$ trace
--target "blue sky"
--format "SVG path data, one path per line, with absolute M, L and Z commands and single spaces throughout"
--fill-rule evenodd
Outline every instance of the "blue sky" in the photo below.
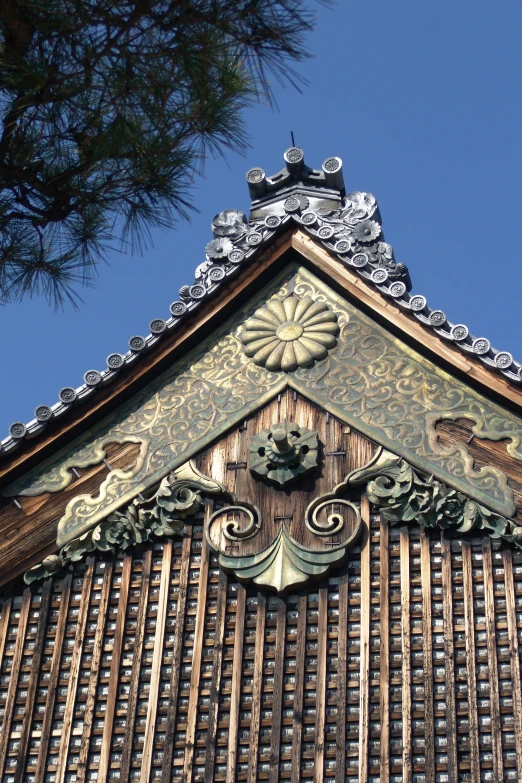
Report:
M 249 200 L 244 174 L 249 167 L 259 164 L 269 175 L 280 169 L 292 129 L 309 165 L 318 167 L 328 155 L 342 156 L 347 189 L 374 192 L 380 205 L 386 239 L 394 246 L 396 258 L 409 266 L 414 292 L 426 295 L 431 306 L 443 309 L 452 321 L 466 323 L 476 336 L 487 336 L 496 348 L 510 351 L 522 361 L 522 346 L 519 304 L 522 288 L 522 248 L 518 240 L 522 195 L 521 103 L 520 99 L 522 6 L 516 1 L 454 0 L 357 3 L 343 0 L 332 10 L 319 7 L 317 27 L 308 42 L 314 58 L 299 68 L 310 84 L 301 93 L 274 85 L 279 111 L 260 105 L 246 116 L 253 145 L 246 157 L 231 154 L 226 160 L 210 161 L 194 195 L 200 213 L 173 231 L 154 233 L 154 247 L 139 256 L 115 254 L 108 265 L 100 265 L 97 288 L 83 291 L 84 303 L 78 311 L 53 312 L 42 299 L 0 308 L 2 359 L 0 394 L 0 439 L 14 420 L 30 421 L 38 404 L 54 404 L 60 387 L 81 385 L 84 371 L 104 368 L 107 354 L 126 351 L 131 335 L 146 335 L 151 318 L 166 317 L 181 284 L 192 283 L 194 269 L 204 258 L 204 245 L 211 239 L 210 222 L 215 213 L 232 206 L 248 212 Z

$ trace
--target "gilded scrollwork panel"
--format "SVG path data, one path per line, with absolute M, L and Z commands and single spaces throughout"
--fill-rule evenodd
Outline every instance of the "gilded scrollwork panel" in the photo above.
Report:
M 478 432 L 489 432 L 509 440 L 508 452 L 516 460 L 522 459 L 522 422 L 517 416 L 485 398 L 422 357 L 329 288 L 306 269 L 295 264 L 287 267 L 228 321 L 87 434 L 44 465 L 30 472 L 4 493 L 29 495 L 61 488 L 74 458 L 94 459 L 108 442 L 140 442 L 140 459 L 132 472 L 110 472 L 95 498 L 82 494 L 72 499 L 59 526 L 60 546 L 84 532 L 194 455 L 289 386 L 419 468 L 440 478 L 500 514 L 511 517 L 515 511 L 513 494 L 503 473 L 494 468 L 475 469 L 464 448 L 444 449 L 433 436 L 437 419 L 472 417 Z M 292 293 L 301 298 L 310 297 L 316 302 L 324 302 L 335 315 L 340 333 L 325 357 L 306 367 L 273 371 L 257 365 L 246 355 L 241 338 L 245 321 L 270 300 L 282 301 Z

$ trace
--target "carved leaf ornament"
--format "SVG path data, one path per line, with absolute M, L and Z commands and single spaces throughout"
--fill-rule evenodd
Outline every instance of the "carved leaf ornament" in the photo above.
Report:
M 259 509 L 246 502 L 234 502 L 214 511 L 204 531 L 209 544 L 218 553 L 220 566 L 241 580 L 283 592 L 310 579 L 326 575 L 332 567 L 341 563 L 357 540 L 362 524 L 356 496 L 362 491 L 366 492 L 371 503 L 380 508 L 383 518 L 390 524 L 418 524 L 428 528 L 447 529 L 459 534 L 479 531 L 522 549 L 522 527 L 477 503 L 449 486 L 415 470 L 405 460 L 381 448 L 369 464 L 352 472 L 332 492 L 315 499 L 304 512 L 304 527 L 319 540 L 330 536 L 329 546 L 307 547 L 291 535 L 285 521 L 281 520 L 276 534 L 269 543 L 256 550 L 255 544 L 263 525 Z M 66 544 L 57 555 L 50 555 L 23 576 L 27 584 L 54 576 L 67 566 L 93 551 L 112 552 L 123 551 L 155 537 L 182 535 L 183 527 L 201 507 L 204 495 L 226 495 L 225 489 L 220 483 L 202 475 L 190 461 L 164 479 L 155 493 L 149 498 L 138 497 L 125 510 L 113 513 L 91 530 Z M 252 554 L 238 556 L 233 553 L 233 546 L 245 541 L 253 542 Z
M 200 473 L 190 460 L 161 481 L 158 489 L 149 499 L 138 497 L 123 511 L 117 511 L 111 514 L 102 522 L 78 538 L 74 539 L 61 548 L 58 554 L 45 558 L 42 563 L 28 570 L 23 578 L 27 584 L 38 580 L 45 579 L 59 572 L 70 563 L 81 560 L 88 553 L 97 550 L 105 552 L 124 551 L 153 537 L 173 536 L 181 533 L 186 518 L 196 513 L 202 505 L 202 494 L 220 494 L 225 490 L 222 485 Z

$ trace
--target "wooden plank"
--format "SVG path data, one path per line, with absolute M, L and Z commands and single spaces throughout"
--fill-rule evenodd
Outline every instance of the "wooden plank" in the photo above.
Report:
M 328 627 L 328 587 L 319 588 L 318 605 L 317 659 L 315 740 L 314 755 L 314 783 L 322 783 L 324 779 L 325 712 L 326 706 L 326 682 Z M 274 779 L 274 783 L 279 780 L 279 774 Z M 279 761 L 279 756 L 275 757 Z
M 7 631 L 11 614 L 12 602 L 12 596 L 7 596 L 2 603 L 2 613 L 0 619 L 0 672 L 3 664 L 3 658 L 7 636 Z
M 472 558 L 471 545 L 470 541 L 462 540 L 463 575 L 464 607 L 466 654 L 467 688 L 468 694 L 469 740 L 470 744 L 470 771 L 472 780 L 480 780 L 480 763 L 479 730 L 477 695 L 475 636 L 473 580 L 472 573 Z
M 421 576 L 423 635 L 423 666 L 424 688 L 424 725 L 425 747 L 425 783 L 435 783 L 435 753 L 434 700 L 433 659 L 432 624 L 431 567 L 430 537 L 422 528 L 420 537 L 421 557 Z
M 380 515 L 380 549 L 379 553 L 380 563 L 380 630 L 379 667 L 380 677 L 379 681 L 380 693 L 380 759 L 379 763 L 380 777 L 380 783 L 389 783 L 390 777 L 390 703 L 389 680 L 389 658 L 390 652 L 389 629 L 389 617 L 390 613 L 389 600 L 389 531 L 388 524 Z
M 58 755 L 56 775 L 55 779 L 56 783 L 63 783 L 66 777 L 69 748 L 71 739 L 75 704 L 80 670 L 80 665 L 86 626 L 89 612 L 89 608 L 95 561 L 94 557 L 89 557 L 86 562 L 86 567 L 82 582 L 82 589 L 78 614 L 74 643 L 69 671 L 68 683 Z
M 105 567 L 100 595 L 100 600 L 92 652 L 91 667 L 83 720 L 83 727 L 76 777 L 77 783 L 84 783 L 86 776 L 93 722 L 96 697 L 103 646 L 105 626 L 109 598 L 111 589 L 113 569 L 113 562 L 107 562 Z
M 483 560 L 485 609 L 488 657 L 488 665 L 490 692 L 490 701 L 493 763 L 493 779 L 500 781 L 504 779 L 501 726 L 500 721 L 500 707 L 498 673 L 494 595 L 494 580 L 491 545 L 491 539 L 487 535 L 483 540 L 482 548 Z
M 11 668 L 9 674 L 9 681 L 5 706 L 4 711 L 4 719 L 0 736 L 0 780 L 3 780 L 4 768 L 8 749 L 12 723 L 16 700 L 18 681 L 25 642 L 25 638 L 32 597 L 30 588 L 26 587 L 23 593 L 16 638 Z
M 191 559 L 192 529 L 191 525 L 185 525 L 181 557 L 176 615 L 176 622 L 174 634 L 172 663 L 168 706 L 166 719 L 164 752 L 162 764 L 162 780 L 166 781 L 170 780 L 175 739 L 178 702 L 184 631 L 189 572 Z
M 20 783 L 24 779 L 27 760 L 27 754 L 31 733 L 31 726 L 33 719 L 33 714 L 40 674 L 40 669 L 47 625 L 52 586 L 52 579 L 48 579 L 43 583 L 39 611 L 37 631 L 34 646 L 28 687 L 19 747 L 17 755 L 14 783 Z
M 204 624 L 206 609 L 209 562 L 209 546 L 205 535 L 203 535 L 201 549 L 201 557 L 198 587 L 198 601 L 196 611 L 196 616 L 189 697 L 187 719 L 183 776 L 183 783 L 191 783 L 192 775 L 196 726 L 203 645 Z M 205 514 L 205 529 L 212 512 L 213 504 L 210 500 L 206 507 Z
M 506 607 L 512 686 L 515 743 L 518 779 L 522 781 L 522 702 L 520 658 L 515 600 L 515 589 L 513 571 L 513 560 L 511 550 L 504 549 L 502 553 L 505 579 L 505 587 Z
M 209 713 L 206 745 L 205 768 L 205 780 L 212 781 L 214 777 L 219 701 L 221 684 L 224 634 L 225 628 L 228 578 L 224 572 L 220 571 L 216 612 L 213 659 L 212 678 L 209 699 Z
M 400 573 L 401 595 L 401 634 L 402 656 L 402 745 L 403 783 L 412 783 L 413 770 L 412 755 L 412 726 L 411 703 L 411 639 L 410 616 L 410 534 L 407 526 L 400 526 Z
M 35 774 L 34 783 L 43 783 L 46 774 L 47 758 L 53 720 L 56 695 L 60 672 L 61 658 L 70 602 L 72 579 L 72 573 L 67 573 L 62 582 L 61 596 L 53 648 L 52 658 L 42 723 L 41 735 Z
M 369 703 L 370 637 L 371 604 L 370 585 L 370 505 L 367 495 L 363 495 L 361 499 L 361 516 L 363 524 L 363 530 L 360 541 L 361 551 L 360 596 L 360 673 L 359 682 L 360 686 L 359 697 L 360 701 L 359 710 L 359 783 L 367 783 L 369 772 Z
M 304 688 L 306 647 L 307 594 L 299 596 L 298 605 L 298 615 L 296 645 L 295 683 L 292 728 L 292 756 L 291 783 L 300 783 L 301 777 L 301 752 L 303 724 Z
M 164 639 L 168 604 L 172 555 L 172 539 L 166 539 L 163 543 L 163 552 L 160 582 L 155 629 L 154 642 L 147 711 L 140 776 L 140 783 L 148 783 L 150 774 L 154 744 L 154 740 L 156 725 L 161 671 L 163 656 Z
M 257 610 L 255 644 L 255 651 L 252 696 L 252 711 L 251 715 L 248 772 L 247 783 L 257 783 L 258 779 L 257 773 L 259 744 L 260 722 L 264 654 L 264 649 L 266 614 L 266 598 L 260 591 L 257 595 Z
M 109 676 L 109 686 L 107 698 L 100 753 L 100 759 L 98 769 L 97 783 L 103 783 L 107 780 L 109 768 L 114 718 L 118 696 L 118 689 L 121 655 L 125 631 L 128 597 L 132 568 L 132 554 L 126 553 L 124 557 L 119 592 L 116 623 Z
M 451 542 L 441 532 L 441 562 L 443 605 L 444 637 L 445 669 L 446 719 L 448 765 L 447 774 L 448 783 L 458 783 L 457 752 L 456 697 L 455 693 L 454 645 L 452 578 L 451 549 Z
M 130 679 L 125 731 L 122 749 L 120 776 L 121 783 L 128 783 L 132 754 L 140 676 L 142 664 L 142 659 L 146 622 L 150 578 L 153 549 L 149 548 L 143 553 L 142 569 L 134 645 L 131 675 Z M 177 673 L 179 677 L 179 668 Z
M 243 659 L 244 634 L 246 605 L 246 592 L 244 586 L 237 584 L 237 598 L 234 637 L 234 647 L 231 688 L 230 715 L 228 743 L 228 753 L 226 783 L 233 783 L 236 779 L 238 735 Z
M 274 677 L 272 709 L 270 755 L 269 783 L 279 783 L 280 779 L 279 771 L 282 717 L 284 672 L 284 661 L 286 641 L 286 601 L 279 596 L 277 603 L 276 637 L 274 671 Z

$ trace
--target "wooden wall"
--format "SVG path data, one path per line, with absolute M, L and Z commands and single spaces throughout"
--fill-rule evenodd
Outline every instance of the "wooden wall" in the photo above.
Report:
M 184 540 L 156 544 L 111 561 L 91 558 L 62 579 L 49 580 L 39 589 L 16 587 L 2 599 L 0 626 L 0 778 L 5 782 L 122 781 L 302 781 L 422 783 L 470 781 L 517 781 L 522 779 L 522 707 L 519 639 L 522 627 L 522 557 L 509 551 L 492 551 L 489 539 L 460 541 L 428 537 L 417 528 L 387 528 L 372 514 L 370 531 L 339 572 L 285 599 L 243 588 L 222 574 L 202 537 L 202 527 L 186 527 Z

